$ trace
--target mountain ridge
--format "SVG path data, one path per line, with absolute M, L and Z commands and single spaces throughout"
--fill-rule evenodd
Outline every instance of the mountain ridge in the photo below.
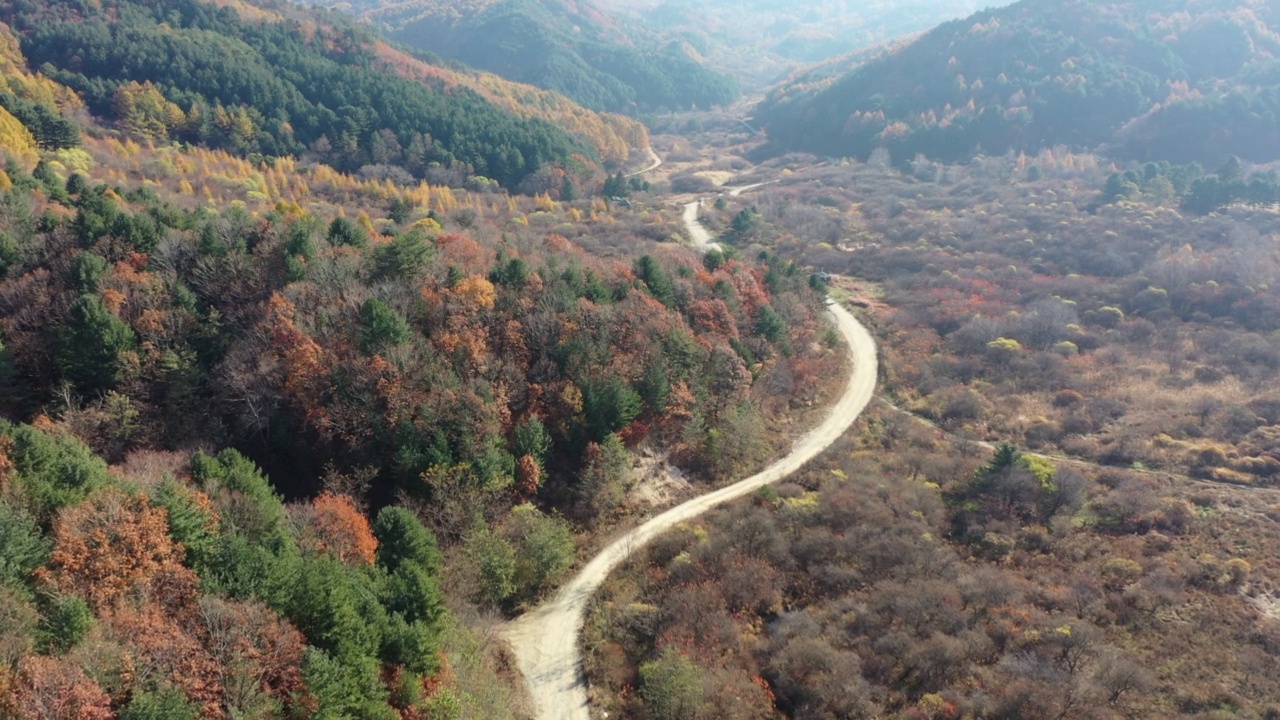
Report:
M 1274 80 L 1280 46 L 1277 12 L 1263 3 L 1221 1 L 1191 4 L 1172 0 L 1136 6 L 1095 0 L 1026 0 L 941 25 L 901 49 L 868 61 L 826 86 L 786 86 L 774 91 L 758 113 L 779 146 L 833 155 L 866 157 L 874 148 L 886 148 L 901 162 L 919 154 L 952 162 L 976 153 L 997 154 L 1057 145 L 1104 150 L 1121 158 L 1215 163 L 1232 154 L 1261 163 L 1280 157 L 1280 140 L 1274 120 L 1280 107 L 1280 92 Z

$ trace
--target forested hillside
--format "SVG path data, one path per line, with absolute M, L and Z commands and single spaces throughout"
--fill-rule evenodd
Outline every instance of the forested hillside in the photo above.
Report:
M 867 157 L 875 148 L 887 148 L 894 160 L 904 163 L 919 154 L 951 162 L 979 153 L 1000 154 L 1010 150 L 1032 152 L 1055 145 L 1104 150 L 1115 157 L 1218 164 L 1230 155 L 1263 163 L 1280 157 L 1280 85 L 1276 84 L 1279 17 L 1274 4 L 1241 0 L 1189 3 L 1179 0 L 1126 4 L 1089 0 L 1026 0 L 1007 8 L 987 11 L 940 26 L 909 45 L 869 61 L 839 79 L 783 87 L 761 108 L 758 116 L 780 148 L 802 149 L 827 155 Z
M 634 23 L 625 23 L 587 2 L 506 0 L 463 4 L 423 0 L 416 2 L 367 2 L 349 3 L 315 2 L 319 4 L 347 6 L 403 44 L 512 79 L 556 91 L 594 109 L 628 113 L 720 105 L 732 101 L 738 94 L 731 81 L 706 69 L 693 49 L 681 42 L 670 42 Z
M 387 71 L 372 38 L 356 27 L 318 23 L 312 18 L 288 21 L 281 17 L 242 19 L 237 11 L 191 0 L 174 3 L 124 0 L 103 3 L 17 0 L 0 4 L 0 18 L 14 28 L 32 65 L 48 67 L 53 78 L 80 94 L 92 114 L 117 121 L 157 142 L 173 139 L 249 154 L 276 156 L 308 154 L 339 169 L 353 171 L 368 165 L 394 166 L 422 178 L 431 166 L 457 167 L 512 187 L 546 164 L 570 165 L 574 154 L 596 155 L 587 143 L 542 120 L 512 115 L 465 87 L 444 88 L 444 81 L 415 82 Z
M 321 53 L 367 46 L 326 35 L 330 29 L 195 4 L 8 4 L 2 7 L 19 30 L 0 27 L 0 449 L 0 716 L 24 718 L 514 717 L 520 704 L 495 670 L 493 643 L 472 633 L 449 606 L 509 613 L 545 593 L 574 562 L 579 533 L 616 522 L 634 481 L 630 450 L 641 443 L 695 477 L 718 481 L 752 466 L 780 443 L 769 423 L 821 396 L 815 378 L 838 369 L 839 357 L 821 315 L 822 296 L 797 265 L 773 256 L 700 255 L 668 243 L 677 227 L 659 212 L 609 207 L 597 194 L 607 178 L 617 194 L 642 189 L 582 159 L 504 178 L 537 193 L 513 195 L 455 163 L 426 169 L 457 186 L 415 180 L 408 167 L 372 172 L 363 154 L 386 151 L 394 135 L 348 133 L 337 171 L 298 138 L 358 117 L 387 132 L 382 118 L 422 118 L 409 102 L 400 116 L 353 105 L 331 116 L 314 93 L 430 92 L 381 69 L 374 57 L 335 59 Z M 507 125 L 576 146 L 550 124 L 521 121 L 457 87 L 438 98 L 445 108 L 459 96 Z M 215 75 L 202 62 L 233 51 L 247 60 Z

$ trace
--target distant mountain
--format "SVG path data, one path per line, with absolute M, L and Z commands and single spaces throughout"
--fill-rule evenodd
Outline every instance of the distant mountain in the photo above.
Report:
M 1230 155 L 1262 163 L 1280 157 L 1280 5 L 1262 0 L 1147 0 L 1138 4 L 1092 0 L 1024 0 L 1015 5 L 944 24 L 903 47 L 871 59 L 839 78 L 805 78 L 776 90 L 760 108 L 757 117 L 780 148 L 862 158 L 881 146 L 900 162 L 921 153 L 940 160 L 959 160 L 976 153 L 996 154 L 1059 145 L 1102 150 L 1119 157 L 1217 163 Z
M 967 15 L 990 5 L 987 0 L 816 0 L 800 3 L 783 0 L 597 0 L 602 7 L 624 11 L 647 26 L 686 40 L 698 47 L 711 66 L 734 77 L 748 87 L 772 85 L 781 76 L 796 69 L 934 27 L 941 22 Z
M 314 4 L 348 10 L 363 18 L 395 40 L 413 48 L 447 58 L 521 82 L 560 92 L 585 106 L 599 110 L 628 112 L 705 107 L 728 103 L 738 95 L 733 82 L 703 67 L 696 51 L 686 43 L 669 41 L 639 24 L 627 22 L 587 2 L 576 0 L 476 0 L 452 3 L 445 0 L 359 0 L 353 1 L 309 0 Z
M 477 74 L 431 65 L 392 49 L 345 16 L 322 17 L 311 11 L 280 3 L 251 4 L 235 0 L 216 3 L 187 0 L 0 0 L 0 20 L 16 29 L 26 57 L 56 81 L 80 93 L 91 112 L 139 135 L 160 141 L 175 139 L 252 156 L 310 155 L 347 172 L 375 166 L 422 178 L 434 167 L 465 175 L 480 174 L 513 188 L 543 166 L 579 163 L 581 158 L 621 162 L 631 146 L 645 145 L 644 128 L 625 118 L 602 118 L 562 97 Z

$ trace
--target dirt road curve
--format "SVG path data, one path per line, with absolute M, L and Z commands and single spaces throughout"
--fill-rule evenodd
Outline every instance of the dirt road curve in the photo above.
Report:
M 589 720 L 588 700 L 579 653 L 579 636 L 588 602 L 610 572 L 632 553 L 660 533 L 719 504 L 747 495 L 760 487 L 781 480 L 829 447 L 850 427 L 872 398 L 877 374 L 875 342 L 868 331 L 844 308 L 833 303 L 829 308 L 838 329 L 847 342 L 852 362 L 846 388 L 822 424 L 798 440 L 789 454 L 757 474 L 739 482 L 694 499 L 658 515 L 613 542 L 588 563 L 578 575 L 546 603 L 507 625 L 503 632 L 510 641 L 533 698 L 538 720 Z M 685 222 L 698 247 L 712 246 L 710 235 L 697 221 L 697 202 L 685 207 Z
M 740 196 L 743 192 L 767 185 L 779 182 L 777 179 L 765 182 L 757 183 L 734 188 L 729 190 L 729 195 L 733 197 Z
M 634 172 L 628 173 L 623 177 L 630 177 L 640 175 L 656 169 L 663 164 L 662 158 L 650 147 L 647 152 L 651 160 L 651 164 L 643 169 Z

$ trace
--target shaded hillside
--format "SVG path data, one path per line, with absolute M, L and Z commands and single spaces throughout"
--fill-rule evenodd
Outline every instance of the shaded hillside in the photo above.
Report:
M 521 118 L 545 120 L 570 133 L 593 149 L 600 159 L 607 164 L 619 164 L 626 161 L 633 151 L 641 151 L 649 146 L 648 132 L 643 123 L 631 117 L 619 114 L 593 111 L 558 93 L 527 84 L 511 81 L 494 74 L 448 65 L 430 63 L 386 42 L 376 40 L 373 51 L 387 64 L 387 70 L 407 79 L 431 85 L 442 83 L 445 89 L 460 87 L 473 91 L 494 105 Z
M 344 3 L 315 3 L 347 7 L 387 31 L 390 37 L 416 49 L 440 55 L 518 81 L 557 91 L 590 108 L 623 112 L 701 107 L 728 103 L 737 96 L 731 81 L 704 68 L 693 49 L 680 42 L 669 42 L 639 26 L 624 23 L 586 2 L 511 0 L 463 5 L 424 0 L 406 3 L 370 2 Z
M 869 62 L 834 81 L 791 85 L 775 92 L 758 114 L 779 146 L 831 155 L 866 157 L 876 147 L 887 147 L 895 160 L 906 161 L 917 154 L 952 161 L 977 153 L 999 154 L 1009 150 L 1028 151 L 1060 144 L 1089 149 L 1101 147 L 1118 156 L 1216 164 L 1230 154 L 1259 162 L 1280 158 L 1280 88 L 1277 84 L 1280 16 L 1274 5 L 1244 0 L 1218 0 L 1202 3 L 1168 0 L 1137 5 L 1089 0 L 1025 0 L 1013 6 L 942 25 L 906 47 Z
M 119 121 L 155 141 L 176 139 L 247 154 L 278 156 L 308 153 L 345 171 L 369 165 L 393 165 L 421 178 L 433 163 L 488 177 L 513 187 L 544 164 L 567 164 L 573 154 L 591 152 L 563 130 L 541 120 L 514 116 L 469 89 L 410 81 L 385 71 L 372 39 L 359 29 L 321 23 L 309 15 L 289 22 L 265 12 L 256 20 L 244 20 L 237 12 L 190 0 L 174 2 L 115 0 L 104 2 L 12 0 L 0 4 L 0 18 L 20 33 L 23 51 L 34 66 L 50 65 L 53 78 L 81 94 L 92 114 Z

